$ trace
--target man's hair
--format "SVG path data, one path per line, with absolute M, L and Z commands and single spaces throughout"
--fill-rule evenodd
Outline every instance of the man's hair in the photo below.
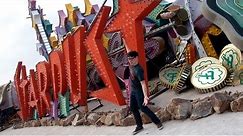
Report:
M 138 56 L 138 52 L 136 51 L 132 51 L 128 52 L 127 56 L 130 57 L 137 57 Z

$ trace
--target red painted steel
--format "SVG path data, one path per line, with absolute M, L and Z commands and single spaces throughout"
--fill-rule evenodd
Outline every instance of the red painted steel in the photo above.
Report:
M 115 103 L 119 105 L 124 105 L 126 104 L 120 88 L 115 76 L 104 47 L 102 44 L 102 37 L 104 30 L 111 8 L 106 6 L 105 5 L 99 14 L 96 21 L 93 25 L 91 30 L 87 35 L 87 37 L 84 43 L 94 63 L 98 70 L 101 77 L 104 82 L 106 87 L 99 90 L 91 93 L 91 97 L 92 96 L 105 100 Z
M 41 107 L 39 99 L 40 96 L 39 95 L 37 82 L 35 72 L 32 68 L 30 71 L 30 89 L 29 87 L 30 94 L 28 102 L 29 106 L 33 109 L 32 110 L 35 108 L 37 109 L 38 113 L 39 116 L 42 117 L 44 115 L 42 109 L 41 111 Z M 32 116 L 34 115 L 29 115 Z
M 28 119 L 29 116 L 27 106 L 29 105 L 26 102 L 26 94 L 25 90 L 27 83 L 28 85 L 28 82 L 24 82 L 26 83 L 26 85 L 22 83 L 28 79 L 27 78 L 26 69 L 24 65 L 22 65 L 22 62 L 18 62 L 18 63 L 15 74 L 14 79 L 14 81 L 18 97 L 19 103 L 19 107 L 21 110 L 17 112 L 23 121 L 29 120 Z
M 144 42 L 143 27 L 142 22 L 145 17 L 162 1 L 160 0 L 139 0 L 141 1 L 135 0 L 119 0 L 119 12 L 115 15 L 113 19 L 108 25 L 106 29 L 106 32 L 110 32 L 121 31 L 122 33 L 122 37 L 125 39 L 126 45 L 125 44 L 127 51 L 133 50 L 138 52 L 139 54 L 139 61 L 140 65 L 144 68 L 144 72 L 146 83 L 148 82 L 147 75 L 146 61 L 144 47 Z
M 51 99 L 51 95 L 50 91 L 51 87 L 51 69 L 50 64 L 47 62 L 41 61 L 43 62 L 39 62 L 36 66 L 37 72 L 38 83 L 38 87 L 39 99 L 41 108 L 41 112 L 44 114 L 45 113 L 50 112 L 51 108 L 51 102 L 50 104 Z M 41 115 L 40 117 L 42 117 Z
M 85 33 L 85 29 L 87 29 L 83 26 L 81 26 L 74 32 L 73 37 L 75 49 L 76 61 L 76 66 L 78 77 L 78 85 L 80 94 L 79 105 L 83 106 L 87 105 L 87 98 L 88 96 L 87 91 L 87 87 L 86 76 L 87 78 L 86 71 L 86 59 L 87 53 L 86 49 L 84 45 Z
M 80 27 L 73 35 L 68 35 L 64 41 L 63 44 L 63 52 L 65 60 L 66 71 L 67 75 L 67 82 L 70 89 L 71 95 L 71 100 L 73 104 L 75 104 L 79 102 L 80 105 L 87 105 L 86 78 L 86 53 L 85 48 L 83 43 L 84 39 L 85 29 L 84 27 Z
M 25 121 L 30 119 L 31 111 L 31 109 L 29 105 L 28 106 L 29 92 L 29 84 L 30 86 L 29 80 L 25 79 L 24 80 L 23 79 L 19 85 L 19 87 L 21 92 L 19 92 L 21 97 L 20 100 L 21 98 L 21 104 L 23 107 L 21 109 L 22 114 L 21 115 L 22 119 L 25 120 Z
M 54 94 L 54 100 L 58 100 L 58 94 L 60 91 L 63 96 L 67 90 L 67 84 L 65 72 L 64 61 L 64 56 L 62 52 L 60 51 L 54 51 L 50 53 L 50 60 L 52 75 L 52 82 Z

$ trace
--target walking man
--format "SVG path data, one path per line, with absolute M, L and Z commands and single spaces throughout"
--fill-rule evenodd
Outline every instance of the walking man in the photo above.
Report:
M 134 131 L 133 132 L 134 135 L 138 133 L 143 130 L 143 125 L 139 110 L 139 109 L 147 115 L 156 126 L 160 129 L 164 128 L 161 122 L 157 116 L 147 107 L 147 105 L 149 101 L 147 89 L 144 78 L 144 72 L 141 66 L 139 65 L 138 60 L 138 52 L 134 51 L 130 51 L 129 53 L 128 51 L 128 61 L 130 65 L 130 77 L 129 75 L 130 83 L 131 94 L 130 97 L 130 109 L 133 114 L 137 125 Z

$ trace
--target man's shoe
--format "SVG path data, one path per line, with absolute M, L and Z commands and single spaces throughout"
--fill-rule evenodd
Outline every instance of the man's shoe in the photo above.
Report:
M 133 135 L 135 135 L 143 130 L 143 127 L 135 127 L 137 128 L 133 131 Z
M 160 130 L 163 129 L 163 124 L 161 123 L 157 123 L 159 124 L 156 124 L 158 129 Z

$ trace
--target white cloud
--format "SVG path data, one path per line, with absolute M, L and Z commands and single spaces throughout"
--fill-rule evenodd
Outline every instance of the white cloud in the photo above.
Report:
M 4 84 L 13 79 L 18 61 L 23 61 L 23 63 L 27 68 L 27 73 L 31 69 L 35 69 L 35 66 L 39 61 L 44 60 L 44 57 L 40 56 L 36 50 L 36 37 L 35 30 L 31 26 L 31 20 L 26 18 L 28 15 L 28 0 L 0 0 L 0 39 L 1 43 L 0 44 L 0 85 Z M 57 10 L 64 10 L 66 13 L 65 4 L 70 3 L 74 6 L 80 7 L 81 11 L 84 11 L 84 2 L 81 0 L 37 0 L 37 5 L 39 5 L 43 8 L 46 15 L 46 19 L 49 19 L 52 24 L 53 22 L 53 28 L 59 24 L 58 19 Z M 93 4 L 99 4 L 99 7 L 103 2 L 103 0 L 89 0 Z M 112 6 L 112 0 L 108 0 L 106 5 Z

